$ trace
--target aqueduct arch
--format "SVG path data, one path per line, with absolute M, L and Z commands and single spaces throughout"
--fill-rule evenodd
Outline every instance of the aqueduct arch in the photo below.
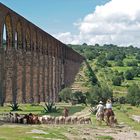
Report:
M 23 103 L 30 102 L 28 103 L 44 101 L 42 102 L 50 101 L 54 101 L 54 102 L 58 101 L 58 94 L 62 88 L 70 86 L 74 81 L 75 76 L 79 70 L 81 64 L 85 59 L 79 54 L 38 27 L 10 9 L 1 3 L 0 4 L 0 63 L 0 105 L 3 105 L 4 102 L 21 102 Z M 6 31 L 6 49 L 4 49 L 3 40 L 3 31 L 5 25 Z

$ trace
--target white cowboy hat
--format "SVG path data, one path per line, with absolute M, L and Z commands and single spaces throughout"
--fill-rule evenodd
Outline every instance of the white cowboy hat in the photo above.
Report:
M 100 100 L 99 104 L 103 104 L 102 100 L 101 102 Z

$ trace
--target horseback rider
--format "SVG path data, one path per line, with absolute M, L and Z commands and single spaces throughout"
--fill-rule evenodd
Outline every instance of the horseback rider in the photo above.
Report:
M 112 103 L 110 99 L 108 99 L 106 103 L 106 110 L 112 114 L 113 116 L 114 114 L 114 113 L 112 109 Z
M 112 109 L 112 103 L 110 99 L 108 99 L 106 103 L 105 113 L 104 114 L 105 120 L 108 126 L 109 124 L 110 126 L 114 123 L 116 119 L 115 120 L 115 115 Z
M 97 109 L 96 118 L 98 120 L 104 120 L 104 106 L 102 101 L 100 101 L 96 108 Z

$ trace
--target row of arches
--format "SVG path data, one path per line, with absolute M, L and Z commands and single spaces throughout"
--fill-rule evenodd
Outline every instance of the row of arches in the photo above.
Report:
M 0 3 L 0 17 L 1 15 L 0 24 L 0 102 L 1 106 L 4 102 L 23 102 L 23 103 L 27 102 L 54 101 L 58 101 L 58 94 L 61 89 L 67 86 L 70 86 L 73 81 L 75 76 L 79 69 L 80 65 L 84 58 L 70 48 L 39 28 Z
M 78 62 L 83 60 L 83 57 L 82 57 L 71 49 L 67 47 L 63 44 L 51 36 L 47 34 L 46 36 L 44 32 L 43 31 L 43 35 L 41 32 L 37 32 L 35 27 L 31 29 L 28 24 L 24 26 L 20 20 L 19 19 L 14 23 L 13 24 L 11 16 L 10 14 L 6 14 L 4 20 L 2 23 L 2 39 L 3 41 L 2 46 L 6 51 L 8 48 L 15 47 L 13 48 L 17 50 L 21 49 L 27 51 L 34 51 L 44 53 L 49 53 L 53 55 L 55 55 L 55 49 L 61 51 L 63 51 L 63 57 L 64 57 L 70 60 Z M 42 44 L 46 44 L 44 48 Z M 55 48 L 52 47 L 55 45 Z M 14 45 L 11 43 L 15 43 Z M 45 35 L 46 37 L 43 36 Z M 70 57 L 73 56 L 75 57 Z M 14 31 L 13 29 L 14 27 Z M 39 47 L 40 46 L 42 47 Z
M 42 37 L 41 33 L 38 38 L 37 38 L 37 34 L 34 30 L 32 34 L 33 35 L 33 39 L 31 43 L 31 31 L 31 30 L 29 26 L 27 24 L 27 27 L 23 27 L 23 26 L 20 20 L 16 20 L 18 21 L 16 23 L 12 23 L 12 20 L 11 15 L 7 14 L 3 20 L 2 25 L 2 37 L 3 35 L 2 42 L 3 40 L 2 47 L 5 49 L 3 50 L 7 50 L 9 48 L 14 47 L 14 49 L 19 50 L 17 49 L 22 49 L 28 51 L 34 50 L 38 51 L 42 51 L 40 50 L 44 48 L 40 48 L 39 50 L 37 43 L 37 42 L 42 43 Z M 25 43 L 24 45 L 24 41 L 25 39 Z M 32 43 L 33 43 L 32 47 L 31 44 Z M 12 29 L 15 28 L 14 30 Z M 39 40 L 36 39 L 38 39 L 39 37 Z M 14 43 L 16 44 L 11 44 Z

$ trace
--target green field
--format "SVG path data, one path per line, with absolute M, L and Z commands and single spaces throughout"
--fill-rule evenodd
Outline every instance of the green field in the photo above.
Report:
M 76 137 L 77 135 L 78 134 L 82 136 L 82 133 L 87 130 L 93 133 L 96 139 L 97 138 L 102 138 L 110 139 L 113 137 L 109 135 L 110 134 L 103 136 L 105 135 L 100 135 L 98 136 L 93 132 L 99 129 L 106 129 L 110 128 L 104 124 L 106 123 L 104 123 L 101 125 L 100 126 L 96 120 L 95 115 L 92 115 L 91 113 L 92 124 L 81 125 L 75 124 L 77 125 L 47 125 L 43 124 L 39 125 L 31 125 L 11 124 L 6 124 L 1 122 L 0 125 L 0 140 L 31 140 L 38 139 L 42 140 L 51 139 L 56 140 L 54 139 L 68 140 L 69 135 L 72 137 Z M 120 105 L 114 104 L 114 111 L 117 117 L 119 123 L 124 123 L 122 124 L 127 125 L 133 129 L 136 130 L 140 131 L 140 125 L 132 120 L 130 117 L 134 114 L 136 115 L 140 115 L 140 107 L 135 107 L 128 105 Z M 42 111 L 41 106 L 31 106 L 27 104 L 28 105 L 20 105 L 21 109 L 27 109 L 20 112 L 18 113 L 24 114 L 28 112 L 36 113 L 38 114 Z M 69 107 L 71 115 L 75 113 L 83 111 L 83 109 L 86 107 L 81 105 L 73 106 L 69 105 L 71 104 L 65 104 L 60 103 L 62 104 L 57 104 L 57 106 L 58 108 Z M 10 108 L 6 106 L 5 107 L 1 107 L 0 110 L 1 113 L 6 112 L 4 111 L 8 112 Z M 48 115 L 58 116 L 62 113 L 59 113 L 61 112 L 54 114 L 50 114 Z M 87 111 L 89 108 L 90 107 L 87 107 Z
M 43 108 L 43 106 L 46 106 L 42 103 L 38 105 L 24 104 L 19 104 L 19 108 L 23 111 L 16 111 L 17 113 L 22 114 L 27 114 L 31 113 L 40 115 L 44 115 Z M 67 107 L 69 110 L 69 114 L 71 115 L 77 112 L 81 112 L 80 111 L 85 108 L 85 106 L 79 105 L 73 106 L 70 104 L 57 103 L 56 105 L 58 110 L 59 111 L 55 113 L 51 113 L 52 116 L 58 116 L 62 115 L 62 114 L 64 107 Z M 10 109 L 9 104 L 5 104 L 5 106 L 4 107 L 0 107 L 0 114 L 7 113 L 11 112 L 11 107 Z

